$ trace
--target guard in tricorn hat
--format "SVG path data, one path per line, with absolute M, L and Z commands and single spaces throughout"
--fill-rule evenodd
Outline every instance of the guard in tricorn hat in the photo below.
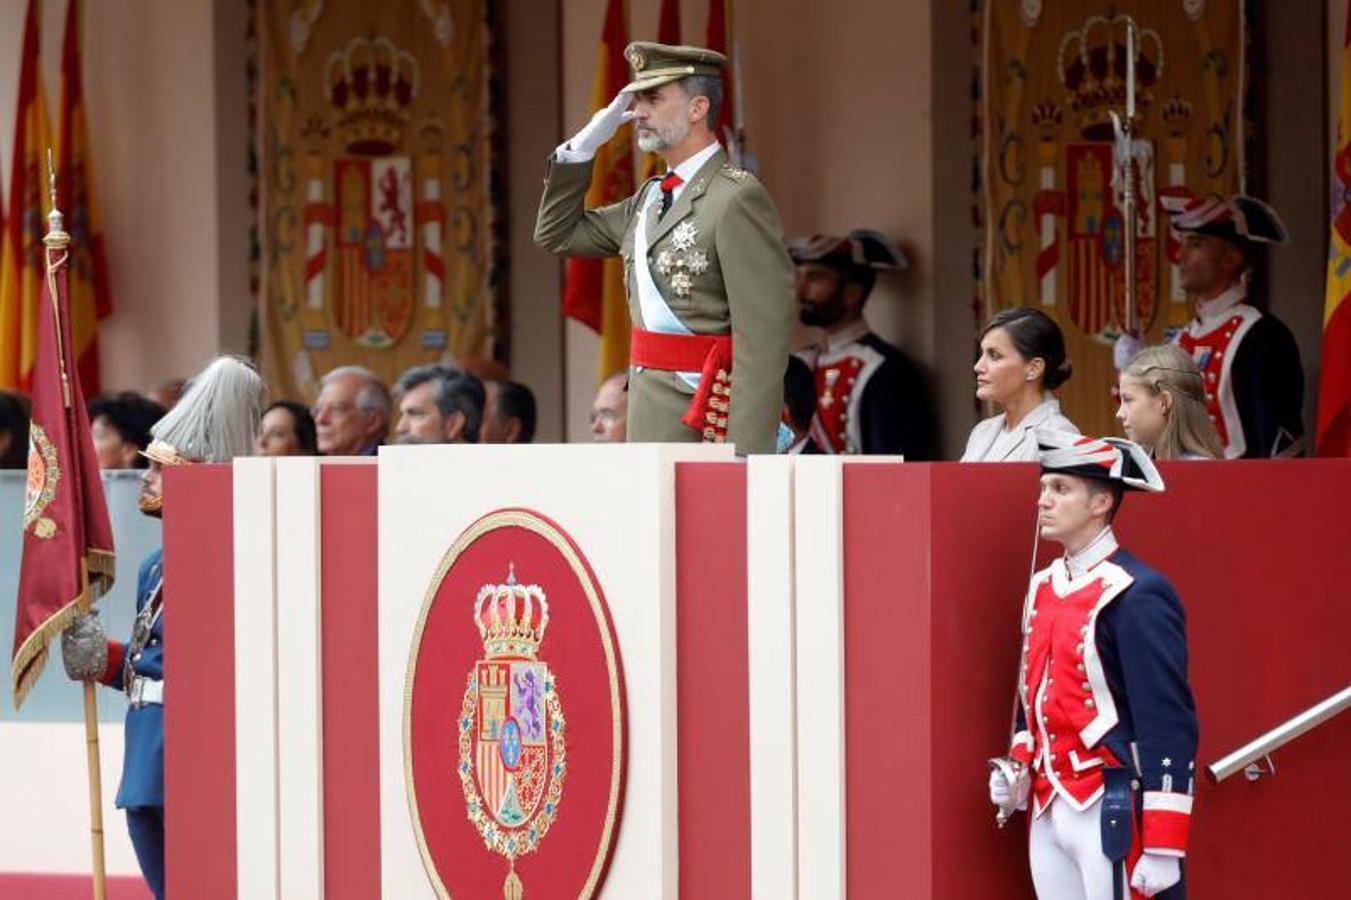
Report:
M 870 229 L 857 229 L 844 236 L 821 234 L 789 240 L 789 253 L 796 266 L 796 291 L 801 322 L 823 330 L 823 341 L 798 355 L 813 368 L 817 398 L 811 429 L 812 442 L 826 453 L 899 454 L 912 461 L 932 459 L 934 422 L 921 370 L 902 350 L 873 333 L 864 317 L 864 308 L 880 272 L 903 270 L 908 264 L 905 254 L 886 236 Z
M 1181 286 L 1194 298 L 1196 316 L 1172 339 L 1195 360 L 1204 380 L 1207 409 L 1219 432 L 1226 458 L 1256 458 L 1299 455 L 1304 449 L 1302 414 L 1304 383 L 1298 346 L 1287 325 L 1249 300 L 1248 276 L 1258 244 L 1288 244 L 1287 232 L 1274 209 L 1257 198 L 1240 194 L 1227 199 L 1178 197 L 1162 197 L 1161 202 L 1177 242 L 1176 259 Z M 1119 342 L 1115 354 L 1119 369 L 1143 346 L 1129 335 Z
M 535 231 L 535 242 L 548 251 L 566 256 L 623 257 L 632 329 L 629 378 L 628 437 L 630 441 L 732 441 L 741 453 L 774 451 L 794 310 L 791 269 L 774 204 L 756 176 L 730 165 L 715 137 L 723 100 L 722 55 L 708 49 L 638 42 L 626 48 L 633 80 L 578 133 L 556 149 L 550 160 Z M 635 124 L 639 148 L 663 157 L 668 172 L 645 182 L 631 198 L 591 211 L 584 207 L 596 152 L 629 120 Z
M 74 680 L 96 680 L 126 693 L 129 701 L 124 730 L 126 746 L 116 805 L 125 811 L 132 844 L 148 888 L 160 900 L 165 896 L 164 854 L 163 721 L 164 684 L 163 577 L 162 549 L 155 549 L 140 565 L 137 593 L 137 614 L 129 643 L 109 641 L 95 613 L 78 616 L 63 635 L 62 650 L 66 673 Z M 138 503 L 144 515 L 162 518 L 161 474 L 165 467 L 207 462 L 224 462 L 253 453 L 256 426 L 261 413 L 265 385 L 251 365 L 232 357 L 219 357 L 192 381 L 181 401 L 151 428 L 151 441 L 144 454 L 149 460 Z
M 1041 429 L 1036 432 L 1042 471 L 1038 512 L 1038 537 L 1062 545 L 1063 555 L 1032 576 L 1024 604 L 1015 713 L 1008 755 L 991 761 L 989 792 L 1001 825 L 1022 808 L 1031 814 L 1029 860 L 1036 894 L 1044 900 L 1144 897 L 1180 898 L 1193 801 L 1198 724 L 1187 676 L 1187 646 L 1183 605 L 1167 579 L 1119 546 L 1111 525 L 1126 491 L 1163 492 L 1164 483 L 1145 450 L 1130 441 Z

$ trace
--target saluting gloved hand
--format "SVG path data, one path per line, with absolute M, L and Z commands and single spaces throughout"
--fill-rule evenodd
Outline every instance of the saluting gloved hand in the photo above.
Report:
M 990 774 L 989 783 L 989 794 L 991 803 L 1000 809 L 1012 813 L 1013 809 L 1025 809 L 1030 791 L 1030 780 L 1024 769 L 1012 783 L 1001 769 L 993 769 Z
M 102 677 L 108 665 L 108 642 L 106 633 L 99 619 L 97 609 L 76 615 L 71 624 L 63 631 L 61 643 L 63 664 L 68 677 L 75 681 L 96 680 Z
M 622 125 L 634 118 L 635 113 L 628 109 L 633 99 L 632 94 L 621 90 L 609 105 L 595 113 L 589 122 L 559 149 L 568 151 L 569 156 L 582 159 L 590 159 L 598 149 L 612 139 Z
M 1133 889 L 1150 897 L 1177 884 L 1181 879 L 1180 861 L 1177 857 L 1145 851 L 1133 870 L 1130 883 Z
M 1140 337 L 1129 333 L 1123 333 L 1115 342 L 1113 348 L 1113 360 L 1115 368 L 1120 372 L 1124 370 L 1132 357 L 1145 348 L 1146 344 Z

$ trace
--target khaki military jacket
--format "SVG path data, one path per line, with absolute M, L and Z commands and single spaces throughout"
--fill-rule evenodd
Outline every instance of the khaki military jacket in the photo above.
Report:
M 695 334 L 733 335 L 733 370 L 727 438 L 742 453 L 773 452 L 783 400 L 783 380 L 796 308 L 791 269 L 776 208 L 762 184 L 750 173 L 731 167 L 720 150 L 690 179 L 666 215 L 657 220 L 658 201 L 648 210 L 648 265 L 653 279 L 675 316 Z M 609 206 L 586 211 L 584 204 L 594 164 L 550 161 L 536 225 L 535 242 L 550 252 L 570 256 L 623 256 L 630 316 L 635 327 L 645 328 L 639 303 L 634 260 L 634 228 L 647 191 L 659 191 L 656 179 L 646 182 L 631 198 Z M 699 441 L 702 434 L 680 423 L 695 390 L 673 372 L 629 369 L 628 440 L 633 441 Z M 707 265 L 688 265 L 695 256 Z

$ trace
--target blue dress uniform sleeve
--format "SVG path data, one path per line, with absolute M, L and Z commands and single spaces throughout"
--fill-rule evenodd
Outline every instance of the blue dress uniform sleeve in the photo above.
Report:
M 1158 574 L 1145 569 L 1116 605 L 1113 631 L 1125 694 L 1135 738 L 1133 750 L 1143 789 L 1142 844 L 1145 851 L 1182 857 L 1186 852 L 1192 800 L 1198 730 L 1194 701 L 1187 679 L 1188 660 L 1183 606 L 1169 583 Z
M 1304 391 L 1303 371 L 1297 343 L 1286 324 L 1264 312 L 1240 344 L 1233 362 L 1232 379 L 1235 400 L 1243 430 L 1246 447 L 1243 456 L 1249 458 L 1268 458 L 1278 455 L 1303 436 L 1302 412 Z
M 934 424 L 923 376 L 918 367 L 896 349 L 870 335 L 861 341 L 883 353 L 885 360 L 865 385 L 861 401 L 861 435 L 863 452 L 869 454 L 902 454 L 907 461 L 926 461 L 934 458 L 933 446 Z

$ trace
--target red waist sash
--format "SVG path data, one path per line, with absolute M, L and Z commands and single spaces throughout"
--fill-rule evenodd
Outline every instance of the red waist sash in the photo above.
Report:
M 700 377 L 695 394 L 687 411 L 681 420 L 686 426 L 701 432 L 705 442 L 721 442 L 725 440 L 730 402 L 730 379 L 733 356 L 733 345 L 731 335 L 689 335 L 661 333 L 635 328 L 631 332 L 630 357 L 633 366 L 673 372 L 700 372 Z

